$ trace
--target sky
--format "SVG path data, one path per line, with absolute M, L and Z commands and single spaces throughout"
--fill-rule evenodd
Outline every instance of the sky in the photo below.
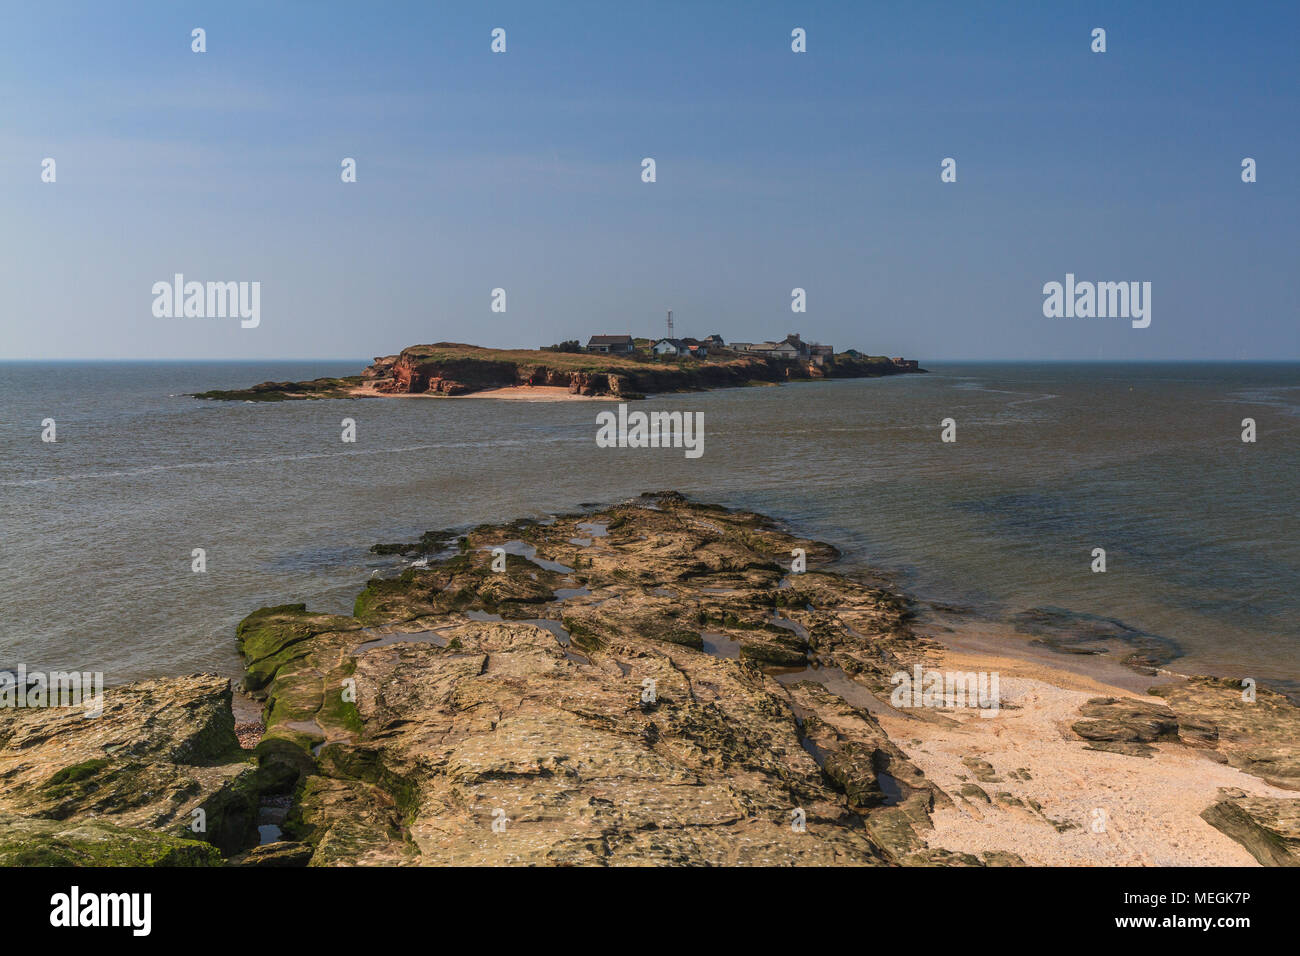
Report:
M 1300 359 L 1296 286 L 1300 245 L 1298 3 L 1069 3 L 621 3 L 159 2 L 14 4 L 0 33 L 0 359 L 217 359 L 366 358 L 437 340 L 525 348 L 606 332 L 661 337 L 671 308 L 679 335 L 761 341 L 795 331 L 838 348 L 932 360 L 1067 360 Z M 1076 280 L 1151 282 L 1151 325 L 1138 329 L 1125 319 L 1045 317 L 1043 285 Z M 179 273 L 189 281 L 260 282 L 260 320 L 155 316 L 153 286 Z M 341 181 L 343 158 L 356 159 L 356 183 Z M 956 160 L 956 182 L 940 181 L 943 159 Z M 1257 182 L 1242 182 L 1244 157 L 1256 160 Z M 193 28 L 206 31 L 206 53 L 191 51 Z M 806 312 L 792 313 L 792 289 L 805 289 Z M 793 29 L 806 30 L 806 53 L 791 51 Z M 491 51 L 493 29 L 505 29 L 506 52 Z M 641 181 L 644 158 L 654 158 L 656 182 Z M 43 159 L 54 158 L 56 182 L 42 182 Z M 1096 27 L 1106 30 L 1106 52 L 1091 51 Z M 491 310 L 496 288 L 505 289 L 505 312 Z

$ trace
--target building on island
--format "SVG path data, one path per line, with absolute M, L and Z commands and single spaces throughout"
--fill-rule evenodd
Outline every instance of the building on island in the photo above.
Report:
M 771 347 L 766 353 L 774 357 L 789 359 L 796 359 L 807 356 L 807 348 L 794 336 L 790 336 Z
M 779 342 L 769 341 L 758 343 L 741 343 L 733 342 L 731 347 L 733 350 L 759 354 L 770 357 L 796 360 L 801 359 L 808 360 L 811 355 L 810 347 L 802 341 L 798 333 L 791 333 Z
M 683 354 L 693 358 L 704 358 L 708 356 L 709 348 L 707 342 L 690 337 L 683 337 L 680 339 L 672 339 L 684 348 Z
M 919 370 L 919 360 L 910 360 L 900 357 L 896 357 L 891 360 L 894 366 L 912 371 Z
M 655 356 L 672 358 L 690 355 L 690 347 L 680 339 L 672 338 L 665 338 L 654 341 L 651 346 L 651 351 Z
M 586 347 L 586 351 L 595 353 L 610 354 L 631 354 L 634 350 L 634 343 L 631 334 L 625 335 L 594 335 L 590 337 Z
M 778 341 L 750 342 L 735 341 L 728 345 L 721 335 L 714 333 L 703 339 L 670 337 L 642 341 L 641 347 L 655 357 L 673 359 L 686 358 L 705 359 L 712 352 L 727 354 L 732 352 L 757 355 L 790 361 L 806 362 L 820 367 L 830 361 L 834 354 L 833 346 L 816 343 L 805 343 L 799 333 L 791 333 Z M 584 351 L 593 353 L 626 355 L 637 353 L 636 341 L 631 335 L 592 335 Z M 894 359 L 895 364 L 904 368 L 916 368 L 917 363 L 902 359 Z

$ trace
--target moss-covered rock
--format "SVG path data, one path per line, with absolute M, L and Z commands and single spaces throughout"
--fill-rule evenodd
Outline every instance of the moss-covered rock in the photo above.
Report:
M 0 866 L 150 867 L 213 866 L 222 864 L 222 857 L 216 848 L 205 842 L 138 828 L 121 827 L 102 820 L 89 820 L 70 823 L 40 819 L 0 812 Z

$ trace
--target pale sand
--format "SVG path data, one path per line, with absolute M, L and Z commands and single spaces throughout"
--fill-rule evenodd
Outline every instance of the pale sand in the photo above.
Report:
M 354 397 L 364 397 L 424 399 L 488 399 L 536 402 L 589 401 L 619 401 L 618 396 L 586 396 L 570 392 L 566 386 L 512 386 L 481 390 L 462 395 L 450 396 L 433 393 L 379 393 L 368 383 L 348 390 Z
M 510 400 L 550 402 L 555 401 L 620 401 L 617 396 L 604 395 L 600 396 L 586 396 L 573 393 L 563 386 L 513 386 L 494 389 L 488 389 L 454 397 L 469 399 L 480 398 Z
M 883 728 L 927 776 L 953 798 L 957 807 L 933 812 L 934 830 L 926 834 L 930 846 L 976 854 L 998 849 L 1015 853 L 1032 865 L 1166 866 L 1173 865 L 1252 866 L 1258 863 L 1244 848 L 1201 819 L 1198 814 L 1217 800 L 1220 786 L 1268 796 L 1295 800 L 1297 794 L 1269 786 L 1257 778 L 1209 759 L 1205 753 L 1179 744 L 1159 744 L 1153 758 L 1143 758 L 1090 750 L 1068 731 L 1086 700 L 1097 695 L 1162 701 L 1039 662 L 989 653 L 947 650 L 936 667 L 941 670 L 998 672 L 1003 706 L 998 716 L 983 718 L 971 709 L 942 711 L 961 723 L 955 727 L 920 720 L 895 712 L 877 715 Z M 961 758 L 974 757 L 990 762 L 1000 782 L 980 782 Z M 1041 814 L 1029 808 L 998 806 L 998 792 L 1041 804 Z M 961 797 L 960 787 L 973 782 L 987 793 L 994 803 Z M 1105 812 L 1105 832 L 1092 832 L 1097 809 Z M 1062 833 L 1052 823 L 1075 823 Z M 1010 774 L 1028 770 L 1028 781 Z

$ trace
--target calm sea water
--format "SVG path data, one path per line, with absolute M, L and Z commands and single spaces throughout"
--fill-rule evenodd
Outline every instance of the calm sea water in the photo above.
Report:
M 108 682 L 204 670 L 238 673 L 233 636 L 235 622 L 257 606 L 303 600 L 319 611 L 346 611 L 371 570 L 393 565 L 366 550 L 376 541 L 413 540 L 421 531 L 553 513 L 671 487 L 705 500 L 767 512 L 845 550 L 848 561 L 890 569 L 917 596 L 970 604 L 994 618 L 1038 606 L 1114 618 L 1176 644 L 1179 670 L 1300 682 L 1300 534 L 1295 495 L 1300 462 L 1300 365 L 1195 365 L 936 364 L 931 375 L 730 390 L 655 398 L 638 407 L 705 412 L 705 455 L 690 461 L 678 450 L 596 448 L 595 415 L 604 403 L 524 403 L 478 400 L 332 401 L 261 404 L 201 402 L 182 393 L 357 371 L 358 363 L 0 364 L 0 667 L 102 669 Z M 357 444 L 339 441 L 343 417 L 357 419 Z M 190 573 L 191 549 L 207 550 L 207 574 Z M 1094 547 L 1107 549 L 1108 573 L 1089 571 Z M 957 443 L 940 442 L 940 420 L 957 420 Z M 58 444 L 42 444 L 40 422 L 57 420 Z M 1258 421 L 1256 444 L 1239 440 L 1244 417 Z

